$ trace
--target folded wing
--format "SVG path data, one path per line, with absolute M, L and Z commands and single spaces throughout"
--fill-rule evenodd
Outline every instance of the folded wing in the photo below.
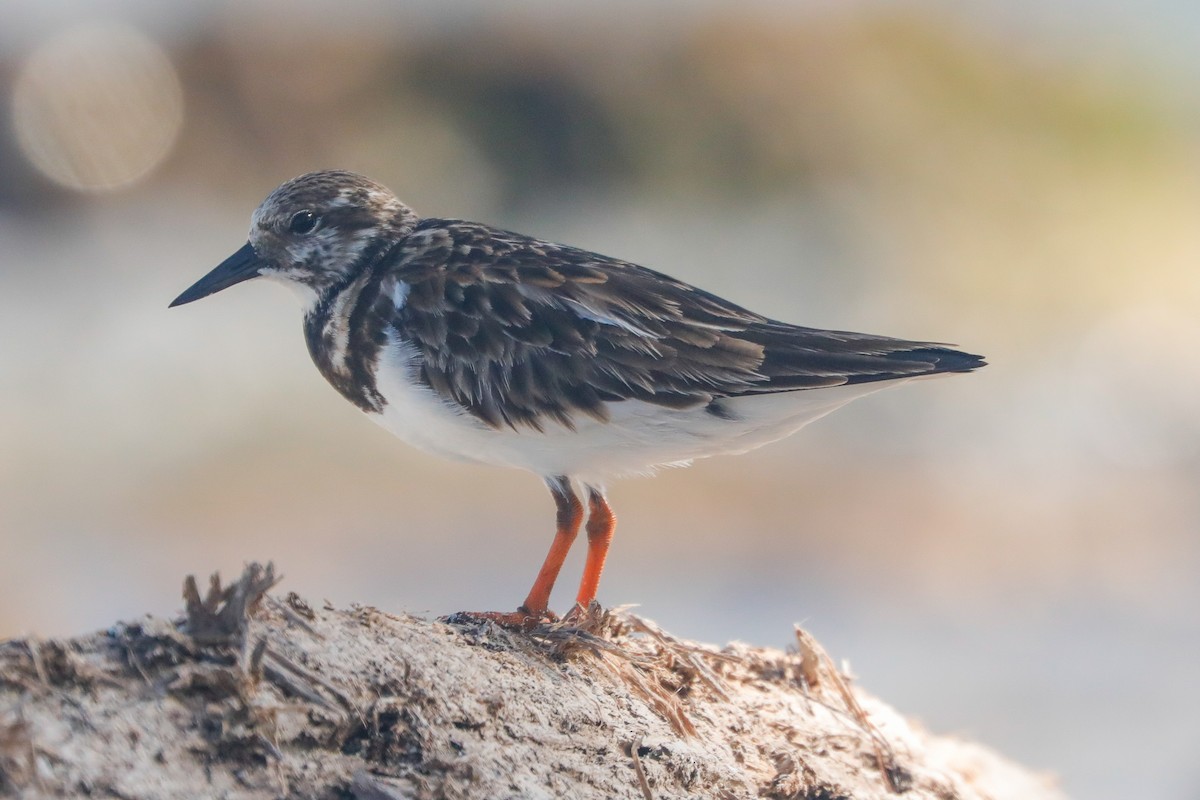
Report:
M 419 355 L 420 379 L 437 392 L 492 426 L 543 428 L 549 421 L 571 426 L 581 413 L 604 421 L 610 403 L 634 399 L 672 408 L 692 408 L 728 398 L 974 370 L 985 363 L 981 358 L 934 343 L 909 341 L 857 333 L 806 328 L 771 320 L 676 279 L 631 263 L 473 223 L 449 220 L 424 220 L 395 255 L 384 279 L 405 287 L 404 303 L 392 325 Z

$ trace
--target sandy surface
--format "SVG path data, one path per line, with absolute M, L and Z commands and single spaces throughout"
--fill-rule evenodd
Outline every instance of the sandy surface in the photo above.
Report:
M 1062 798 L 1051 783 L 974 744 L 930 734 L 843 679 L 817 642 L 800 630 L 795 653 L 732 644 L 722 648 L 675 639 L 636 615 L 596 610 L 577 626 L 547 625 L 527 633 L 510 632 L 483 621 L 451 624 L 360 607 L 341 610 L 268 594 L 274 573 L 252 565 L 232 587 L 210 586 L 205 596 L 186 585 L 187 614 L 176 621 L 150 617 L 73 640 L 12 640 L 0 645 L 0 797 L 92 796 L 145 800 L 173 798 L 635 798 L 885 798 Z

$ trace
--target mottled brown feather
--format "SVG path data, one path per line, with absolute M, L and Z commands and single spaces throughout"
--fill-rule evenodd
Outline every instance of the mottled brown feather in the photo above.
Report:
M 935 344 L 846 332 L 811 329 L 771 320 L 678 280 L 634 264 L 475 223 L 426 218 L 374 269 L 373 282 L 402 280 L 410 285 L 405 306 L 390 317 L 374 316 L 370 323 L 393 327 L 418 353 L 418 377 L 435 392 L 491 425 L 542 429 L 550 421 L 572 426 L 580 413 L 604 421 L 609 403 L 637 399 L 670 408 L 694 407 L 733 397 L 970 370 L 982 365 L 982 359 Z M 724 407 L 713 405 L 714 414 L 724 416 Z

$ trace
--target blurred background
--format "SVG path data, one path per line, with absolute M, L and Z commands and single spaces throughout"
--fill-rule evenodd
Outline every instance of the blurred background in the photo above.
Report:
M 1200 798 L 1200 535 L 1200 49 L 1200 7 L 1185 2 L 748 2 L 268 3 L 6 0 L 0 43 L 0 636 L 76 634 L 147 612 L 173 613 L 182 576 L 274 558 L 292 589 L 312 599 L 439 615 L 462 609 L 511 609 L 524 595 L 551 539 L 552 502 L 533 476 L 440 461 L 400 445 L 334 393 L 308 361 L 292 296 L 254 283 L 169 312 L 170 299 L 243 243 L 251 209 L 281 180 L 315 168 L 344 167 L 374 176 L 424 214 L 473 218 L 644 263 L 776 317 L 811 325 L 955 342 L 990 359 L 984 371 L 869 397 L 764 450 L 612 487 L 620 525 L 599 599 L 607 605 L 630 603 L 680 636 L 785 647 L 801 621 L 872 690 L 937 731 L 971 735 L 1060 780 L 1077 798 Z M 569 606 L 582 560 L 574 553 L 553 601 Z

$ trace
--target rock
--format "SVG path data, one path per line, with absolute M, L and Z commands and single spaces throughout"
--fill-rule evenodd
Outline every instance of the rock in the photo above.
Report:
M 593 609 L 576 624 L 554 623 L 520 634 L 485 623 L 448 624 L 364 607 L 315 609 L 293 594 L 280 601 L 267 593 L 277 580 L 271 566 L 249 565 L 240 580 L 225 588 L 215 576 L 203 598 L 191 577 L 185 584 L 186 616 L 172 621 L 150 617 L 69 641 L 11 640 L 0 645 L 0 795 L 15 797 L 115 797 L 137 800 L 202 797 L 391 800 L 414 798 L 793 798 L 811 800 L 904 797 L 913 800 L 1060 800 L 1052 783 L 975 744 L 930 734 L 847 681 L 811 637 L 798 629 L 796 653 L 733 644 L 722 648 L 680 640 L 629 612 Z

